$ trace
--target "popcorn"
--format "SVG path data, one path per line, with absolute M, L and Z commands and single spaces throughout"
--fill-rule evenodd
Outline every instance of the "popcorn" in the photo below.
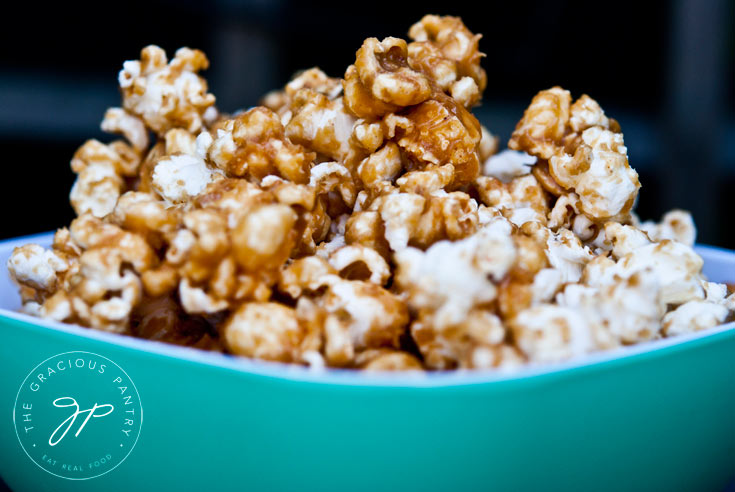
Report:
M 353 151 L 350 139 L 356 119 L 345 110 L 342 98 L 331 100 L 324 95 L 309 89 L 301 89 L 293 97 L 293 116 L 285 128 L 285 134 L 291 142 L 302 145 L 327 157 L 341 161 L 348 159 Z
M 253 302 L 242 305 L 226 322 L 224 328 L 224 338 L 227 345 L 233 353 L 245 356 L 278 361 L 289 362 L 298 360 L 300 356 L 299 346 L 303 339 L 305 334 L 298 321 L 295 310 L 277 303 L 269 302 L 258 303 Z
M 492 177 L 506 183 L 515 178 L 529 174 L 531 171 L 531 166 L 536 163 L 537 158 L 524 153 L 511 150 L 504 150 L 499 153 L 491 156 L 484 162 L 482 170 L 483 175 Z
M 91 213 L 98 217 L 103 217 L 112 212 L 124 186 L 123 179 L 117 174 L 112 166 L 98 164 L 85 167 L 78 175 L 69 195 L 72 206 L 77 214 Z
M 261 179 L 269 175 L 277 175 L 297 183 L 307 183 L 308 168 L 314 157 L 313 153 L 308 152 L 301 146 L 291 142 L 284 136 L 285 129 L 274 112 L 262 107 L 256 107 L 233 118 L 221 121 L 210 135 L 212 142 L 207 148 L 208 157 L 214 165 L 225 172 L 228 176 L 239 177 L 250 177 Z
M 427 164 L 441 165 L 448 162 L 454 166 L 455 172 L 453 183 L 456 186 L 469 183 L 479 174 L 479 157 L 477 153 L 477 147 L 481 139 L 480 125 L 473 116 L 449 97 L 441 97 L 437 95 L 437 99 L 432 99 L 412 108 L 405 116 L 412 124 L 405 134 L 397 143 L 409 157 Z
M 724 322 L 727 317 L 729 312 L 727 307 L 707 301 L 689 301 L 670 312 L 665 315 L 663 319 L 663 330 L 666 335 L 670 336 L 708 329 Z
M 147 149 L 149 142 L 147 130 L 143 121 L 139 118 L 128 113 L 121 108 L 109 108 L 105 114 L 101 126 L 102 130 L 109 133 L 118 133 L 124 135 L 136 151 L 141 152 Z
M 401 249 L 394 255 L 398 266 L 395 283 L 408 294 L 408 305 L 415 310 L 430 310 L 433 314 L 433 322 L 439 329 L 461 322 L 473 306 L 491 301 L 498 295 L 494 282 L 499 282 L 510 269 L 516 257 L 516 249 L 510 236 L 512 225 L 503 219 L 496 219 L 469 238 L 453 242 L 440 240 L 424 252 L 414 248 Z
M 203 117 L 205 113 L 215 102 L 214 96 L 208 93 L 206 81 L 196 73 L 207 68 L 209 63 L 202 51 L 180 48 L 169 63 L 165 53 L 161 48 L 152 45 L 142 49 L 140 61 L 126 61 L 119 75 L 119 83 L 123 98 L 123 108 L 131 114 L 142 119 L 147 128 L 160 135 L 172 128 L 182 128 L 192 133 L 198 132 L 204 125 Z
M 650 239 L 654 241 L 660 241 L 666 239 L 674 240 L 689 246 L 693 246 L 696 238 L 696 229 L 691 216 L 688 212 L 680 210 L 673 210 L 666 213 L 659 224 L 649 221 L 641 223 L 638 227 L 647 234 Z
M 597 103 L 585 94 L 572 105 L 570 93 L 557 86 L 536 95 L 515 130 L 509 143 L 511 149 L 524 151 L 546 161 L 539 173 L 550 175 L 538 180 L 547 183 L 544 188 L 557 195 L 573 190 L 580 198 L 580 209 L 591 221 L 622 220 L 626 218 L 632 207 L 640 187 L 637 174 L 628 164 L 627 151 L 617 122 L 606 117 Z M 558 187 L 548 181 L 550 176 Z
M 453 62 L 456 75 L 452 77 L 445 77 L 443 87 L 455 80 L 459 81 L 466 76 L 470 77 L 476 85 L 478 94 L 482 93 L 486 85 L 486 74 L 479 64 L 483 55 L 478 48 L 481 35 L 475 35 L 469 31 L 458 17 L 426 15 L 417 23 L 412 26 L 409 31 L 409 36 L 416 42 L 411 45 L 421 44 L 424 48 L 428 45 L 437 48 L 444 60 L 437 60 L 435 56 L 426 61 L 416 54 L 409 59 L 412 65 L 421 65 L 427 68 L 442 67 L 445 60 Z
M 75 152 L 70 165 L 77 177 L 69 197 L 78 218 L 56 233 L 50 250 L 31 243 L 15 249 L 7 263 L 10 275 L 19 286 L 24 313 L 87 327 L 242 356 L 306 365 L 315 370 L 336 367 L 373 371 L 468 369 L 511 372 L 529 363 L 552 363 L 589 353 L 710 328 L 733 318 L 735 299 L 725 285 L 706 281 L 701 259 L 692 248 L 697 233 L 690 215 L 680 210 L 667 213 L 659 223 L 639 221 L 632 208 L 640 186 L 636 172 L 630 167 L 620 126 L 587 94 L 575 100 L 560 86 L 536 94 L 505 148 L 468 110 L 478 103 L 488 79 L 480 64 L 479 36 L 470 32 L 459 18 L 427 15 L 409 29 L 410 42 L 394 37 L 366 39 L 342 78 L 330 77 L 316 67 L 299 73 L 283 89 L 266 94 L 261 105 L 231 116 L 219 112 L 200 72 L 209 66 L 203 52 L 182 47 L 170 62 L 160 47 L 144 47 L 139 61 L 125 61 L 119 79 L 123 102 L 105 113 L 101 128 L 123 138 L 110 143 L 88 140 Z
M 167 159 L 160 160 L 153 170 L 152 183 L 154 188 L 162 198 L 174 203 L 184 202 L 202 192 L 208 184 L 214 180 L 218 175 L 211 169 L 206 164 L 200 157 L 185 155 L 174 155 Z
M 568 154 L 551 156 L 550 165 L 550 173 L 564 189 L 573 189 L 580 197 L 582 211 L 592 219 L 605 219 L 625 215 L 631 208 L 640 186 L 636 172 L 629 167 L 627 160 L 627 150 L 623 144 L 622 135 L 595 127 L 590 127 L 581 134 L 582 143 L 572 157 Z
M 519 348 L 532 362 L 555 362 L 584 354 L 594 349 L 594 342 L 588 326 L 580 313 L 574 309 L 566 307 L 548 304 L 541 304 L 523 311 L 511 321 L 510 327 Z
M 361 245 L 350 245 L 338 249 L 331 254 L 329 258 L 329 263 L 334 269 L 347 278 L 353 278 L 353 275 L 359 275 L 359 267 L 366 268 L 369 275 L 367 280 L 377 285 L 384 285 L 387 281 L 391 274 L 389 266 L 383 257 L 376 251 L 368 247 Z
M 407 61 L 408 53 L 406 41 L 398 38 L 388 37 L 381 42 L 374 38 L 367 38 L 357 52 L 355 65 L 362 85 L 373 97 L 388 105 L 403 106 L 412 106 L 427 100 L 431 94 L 431 89 L 429 80 L 425 75 L 410 68 Z
M 7 266 L 10 274 L 16 282 L 27 285 L 35 289 L 46 291 L 52 291 L 56 287 L 57 273 L 65 271 L 69 268 L 68 263 L 62 258 L 58 256 L 51 250 L 47 250 L 36 244 L 27 244 L 15 248 L 8 261 Z

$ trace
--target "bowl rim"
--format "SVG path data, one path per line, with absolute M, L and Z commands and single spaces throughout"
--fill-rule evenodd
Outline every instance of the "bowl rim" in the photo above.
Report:
M 351 369 L 329 368 L 316 369 L 295 364 L 268 361 L 248 358 L 106 332 L 40 318 L 0 307 L 0 325 L 14 324 L 35 331 L 43 337 L 43 332 L 50 329 L 58 335 L 95 341 L 138 351 L 150 355 L 172 359 L 196 365 L 201 364 L 256 376 L 308 383 L 348 386 L 407 387 L 417 388 L 479 385 L 493 383 L 532 381 L 541 378 L 555 378 L 581 371 L 633 363 L 647 358 L 667 355 L 735 337 L 735 320 L 710 329 L 586 354 L 564 361 L 548 363 L 530 363 L 510 372 L 494 369 L 473 369 L 424 372 L 368 372 Z M 694 248 L 710 257 L 717 257 L 735 262 L 735 252 L 714 246 L 698 245 Z M 42 233 L 0 241 L 0 248 L 36 241 L 43 242 L 51 238 L 53 233 Z M 3 274 L 7 275 L 7 267 L 3 264 L 1 268 Z

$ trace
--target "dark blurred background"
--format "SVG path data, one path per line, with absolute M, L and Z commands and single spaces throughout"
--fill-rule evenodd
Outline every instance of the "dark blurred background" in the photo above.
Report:
M 482 106 L 474 111 L 482 122 L 505 142 L 535 92 L 559 83 L 577 96 L 584 92 L 597 99 L 608 114 L 621 122 L 632 166 L 638 170 L 643 187 L 637 210 L 643 218 L 657 218 L 674 206 L 691 210 L 700 229 L 699 241 L 735 248 L 735 232 L 730 220 L 735 194 L 735 5 L 727 0 L 682 0 L 671 2 L 617 1 L 613 3 L 584 1 L 422 2 L 419 6 L 399 1 L 344 2 L 252 1 L 221 0 L 195 3 L 178 0 L 133 0 L 122 3 L 18 2 L 3 7 L 4 26 L 0 31 L 0 138 L 6 187 L 0 197 L 3 213 L 2 238 L 48 230 L 67 224 L 73 216 L 67 196 L 74 179 L 68 164 L 75 149 L 87 138 L 112 139 L 100 132 L 99 125 L 106 107 L 119 105 L 116 79 L 123 60 L 138 58 L 141 47 L 153 42 L 170 52 L 183 45 L 204 49 L 212 64 L 206 76 L 222 110 L 229 111 L 254 105 L 266 91 L 283 85 L 295 71 L 317 65 L 331 75 L 341 76 L 365 37 L 405 36 L 410 25 L 426 13 L 460 15 L 472 31 L 481 33 L 488 83 Z

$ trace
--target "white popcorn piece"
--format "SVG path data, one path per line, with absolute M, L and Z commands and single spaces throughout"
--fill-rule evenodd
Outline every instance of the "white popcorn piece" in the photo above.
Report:
M 529 174 L 533 165 L 537 162 L 537 158 L 526 153 L 507 149 L 489 157 L 485 162 L 482 169 L 484 175 L 494 177 L 506 183 L 515 178 Z
M 576 282 L 580 280 L 584 266 L 594 257 L 588 247 L 584 246 L 578 238 L 569 229 L 561 229 L 556 233 L 550 232 L 546 241 L 546 255 L 550 264 L 560 272 L 562 276 L 563 282 Z
M 646 233 L 632 226 L 624 225 L 614 222 L 607 222 L 604 227 L 604 233 L 605 241 L 611 244 L 612 248 L 612 252 L 615 257 L 619 259 L 641 247 L 645 246 L 651 243 Z
M 222 175 L 210 168 L 200 157 L 183 154 L 181 155 L 173 155 L 158 162 L 155 166 L 152 179 L 154 187 L 163 199 L 176 203 L 183 202 L 201 193 L 208 184 Z
M 666 213 L 659 224 L 652 221 L 647 221 L 640 224 L 639 227 L 642 231 L 646 232 L 652 241 L 660 241 L 666 239 L 675 240 L 689 246 L 693 246 L 696 239 L 696 228 L 690 213 L 682 210 L 673 210 Z
M 123 96 L 123 106 L 128 112 L 141 118 L 150 129 L 160 135 L 172 128 L 183 128 L 192 133 L 198 132 L 204 125 L 203 114 L 215 103 L 214 95 L 207 93 L 207 82 L 196 73 L 208 67 L 208 61 L 202 52 L 185 48 L 178 49 L 174 58 L 168 64 L 165 52 L 157 46 L 148 46 L 141 52 L 141 61 L 126 61 L 118 77 Z
M 725 321 L 728 314 L 728 308 L 720 304 L 706 301 L 691 301 L 677 307 L 675 310 L 668 313 L 663 317 L 663 331 L 668 336 L 673 336 L 711 328 Z
M 548 304 L 541 304 L 522 311 L 511 321 L 510 326 L 519 349 L 532 361 L 539 362 L 556 362 L 587 353 L 595 349 L 595 345 L 589 325 L 578 310 L 567 307 Z
M 329 264 L 338 271 L 341 271 L 349 266 L 361 263 L 365 265 L 370 272 L 369 281 L 377 285 L 384 285 L 387 281 L 391 274 L 390 269 L 386 261 L 377 251 L 362 245 L 349 245 L 338 249 L 331 254 L 329 258 Z
M 411 233 L 424 209 L 425 199 L 420 195 L 404 193 L 397 193 L 386 197 L 380 209 L 381 216 L 385 225 L 385 236 L 392 250 L 396 251 L 400 251 L 406 248 L 410 239 Z
M 80 171 L 70 192 L 69 199 L 76 213 L 80 215 L 90 213 L 97 217 L 104 217 L 113 211 L 123 187 L 123 180 L 112 166 L 104 163 L 99 163 L 86 166 Z
M 536 273 L 533 280 L 532 287 L 532 303 L 537 304 L 551 301 L 564 283 L 564 276 L 561 271 L 555 268 L 544 268 Z
M 493 300 L 496 296 L 497 290 L 492 280 L 500 281 L 511 267 L 516 257 L 516 249 L 511 236 L 511 224 L 503 218 L 497 218 L 466 239 L 453 242 L 444 240 L 435 243 L 424 252 L 415 248 L 407 248 L 396 252 L 395 259 L 398 266 L 396 277 L 397 284 L 408 292 L 408 304 L 417 309 L 427 308 L 435 311 L 434 318 L 435 326 L 440 329 L 459 323 L 465 319 L 470 309 L 477 304 Z
M 292 142 L 309 146 L 315 150 L 335 160 L 343 161 L 350 155 L 351 149 L 350 141 L 354 125 L 357 120 L 345 110 L 342 98 L 334 100 L 328 100 L 325 96 L 314 93 L 314 97 L 307 102 L 297 110 L 285 128 L 286 135 Z
M 665 306 L 661 301 L 661 286 L 657 277 L 651 270 L 642 270 L 626 278 L 617 278 L 612 283 L 595 288 L 574 284 L 568 286 L 557 297 L 557 304 L 573 308 L 582 314 L 589 326 L 594 328 L 593 337 L 598 348 L 608 348 L 623 344 L 637 343 L 656 338 L 660 330 L 660 321 L 665 311 Z
M 320 163 L 311 168 L 309 186 L 318 186 L 331 189 L 330 187 L 325 187 L 323 183 L 331 179 L 336 178 L 335 182 L 339 182 L 343 179 L 350 177 L 349 170 L 343 165 L 337 162 L 332 161 Z
M 700 282 L 703 260 L 692 248 L 684 244 L 669 240 L 665 240 L 659 243 L 654 243 L 639 247 L 619 260 L 618 267 L 622 272 L 633 272 L 649 268 L 654 271 L 662 287 L 661 299 L 664 304 L 679 304 L 694 300 L 700 300 L 704 298 L 704 292 Z
M 7 262 L 7 267 L 10 274 L 17 282 L 30 285 L 35 288 L 47 291 L 51 291 L 56 287 L 57 273 L 66 271 L 69 267 L 68 263 L 52 251 L 35 244 L 27 244 L 20 247 L 15 248 Z
M 291 361 L 300 359 L 299 344 L 303 337 L 303 331 L 299 325 L 294 309 L 274 302 L 250 302 L 242 305 L 232 314 L 225 324 L 223 333 L 225 341 L 234 354 L 270 360 Z
M 138 152 L 142 152 L 148 147 L 149 143 L 148 132 L 143 121 L 139 118 L 130 114 L 121 108 L 109 108 L 106 112 L 103 120 L 101 124 L 101 129 L 106 132 L 111 133 L 122 134 Z
M 590 127 L 581 134 L 583 144 L 573 156 L 567 154 L 555 155 L 549 160 L 551 174 L 562 187 L 573 190 L 580 196 L 581 208 L 584 213 L 597 220 L 615 217 L 629 210 L 640 186 L 637 173 L 628 165 L 627 150 L 623 142 L 622 134 L 616 133 L 597 127 Z M 584 159 L 586 169 L 580 172 L 580 159 Z
M 216 299 L 209 295 L 201 288 L 192 286 L 187 278 L 183 278 L 179 284 L 179 296 L 182 306 L 187 313 L 194 314 L 210 314 L 219 312 L 229 308 L 229 304 L 226 300 L 220 299 Z

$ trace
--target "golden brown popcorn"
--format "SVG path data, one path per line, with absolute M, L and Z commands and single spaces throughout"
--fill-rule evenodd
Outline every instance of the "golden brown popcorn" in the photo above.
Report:
M 355 64 L 361 83 L 373 97 L 385 103 L 401 107 L 416 105 L 428 99 L 432 92 L 429 80 L 426 76 L 410 68 L 407 60 L 408 56 L 407 44 L 403 39 L 389 37 L 379 41 L 375 38 L 369 38 L 364 41 L 362 47 L 357 51 Z
M 577 148 L 573 156 L 566 154 L 552 156 L 549 166 L 550 172 L 556 182 L 566 189 L 573 189 L 580 197 L 582 211 L 593 220 L 625 218 L 631 209 L 640 185 L 637 174 L 628 164 L 626 148 L 623 143 L 622 134 L 613 132 L 596 127 L 590 127 L 581 134 L 581 143 Z
M 344 103 L 346 108 L 353 114 L 359 118 L 364 118 L 368 119 L 379 118 L 387 114 L 399 110 L 398 106 L 386 103 L 372 96 L 370 92 L 363 84 L 361 80 L 357 69 L 354 65 L 350 65 L 345 72 L 343 83 L 344 97 Z
M 428 166 L 420 171 L 410 171 L 398 178 L 396 182 L 401 192 L 422 195 L 430 194 L 439 190 L 443 190 L 451 184 L 454 176 L 454 166 L 450 164 L 446 164 L 442 166 Z
M 341 94 L 342 88 L 341 79 L 328 76 L 316 66 L 312 68 L 298 73 L 285 87 L 285 93 L 292 97 L 301 89 L 310 89 L 326 96 L 331 100 L 335 99 Z
M 481 367 L 493 367 L 495 360 L 490 360 L 490 356 L 497 351 L 505 339 L 506 331 L 500 318 L 491 312 L 483 309 L 472 309 L 463 321 L 453 325 L 442 327 L 438 327 L 433 317 L 422 312 L 417 319 L 411 326 L 411 334 L 420 351 L 426 366 L 431 369 L 443 369 Z M 491 352 L 483 360 L 480 349 L 486 349 Z
M 192 200 L 194 207 L 210 209 L 221 213 L 229 227 L 234 227 L 243 215 L 253 207 L 260 204 L 273 202 L 273 194 L 265 192 L 264 188 L 243 179 L 227 178 L 211 182 L 204 190 Z
M 280 204 L 260 206 L 251 211 L 242 219 L 233 232 L 232 238 L 235 257 L 238 263 L 248 271 L 254 271 L 260 269 L 273 269 L 281 265 L 289 256 L 296 239 L 296 232 L 293 227 L 298 216 L 290 207 Z
M 390 182 L 402 171 L 403 167 L 399 148 L 395 143 L 389 142 L 380 149 L 363 160 L 357 168 L 357 173 L 364 186 L 368 188 L 374 187 L 386 181 Z
M 242 305 L 225 323 L 223 332 L 225 341 L 228 347 L 234 354 L 244 356 L 277 361 L 290 362 L 299 361 L 301 353 L 300 346 L 307 332 L 300 325 L 294 309 L 277 303 L 269 302 L 250 302 Z
M 475 117 L 449 97 L 437 93 L 432 99 L 410 109 L 406 114 L 406 118 L 412 122 L 412 127 L 396 142 L 411 158 L 425 165 L 441 165 L 451 163 L 455 169 L 453 185 L 457 187 L 470 183 L 479 174 L 479 161 L 477 147 L 481 139 L 481 128 Z
M 310 89 L 302 89 L 294 94 L 292 105 L 293 116 L 286 127 L 285 134 L 291 142 L 302 145 L 308 149 L 328 158 L 344 162 L 352 160 L 362 153 L 353 147 L 351 136 L 356 119 L 345 110 L 342 98 L 331 100 L 324 95 Z
M 276 175 L 297 183 L 308 183 L 308 170 L 315 156 L 299 145 L 290 142 L 285 136 L 283 126 L 274 112 L 262 107 L 256 107 L 232 119 L 219 122 L 212 132 L 213 141 L 208 147 L 208 157 L 219 168 L 226 172 L 229 176 L 238 177 L 250 176 L 259 180 L 269 175 Z
M 308 256 L 293 261 L 281 271 L 279 281 L 279 289 L 288 294 L 294 299 L 298 298 L 305 292 L 315 293 L 320 289 L 331 284 L 334 280 L 332 276 L 336 275 L 339 272 L 326 260 L 317 256 Z
M 70 194 L 70 201 L 77 214 L 91 213 L 98 217 L 103 217 L 112 211 L 119 196 L 124 190 L 125 186 L 124 177 L 135 176 L 140 162 L 140 157 L 133 148 L 121 141 L 117 141 L 106 145 L 96 140 L 87 140 L 76 152 L 71 162 L 71 168 L 78 175 Z
M 453 61 L 456 65 L 456 74 L 454 78 L 458 81 L 464 77 L 469 76 L 476 85 L 479 95 L 484 91 L 487 79 L 485 71 L 480 67 L 480 61 L 484 54 L 479 51 L 479 41 L 482 35 L 475 35 L 468 30 L 459 17 L 427 15 L 409 29 L 409 35 L 416 43 L 411 44 L 429 44 L 439 49 L 445 59 Z M 433 60 L 424 61 L 420 55 L 415 54 L 410 60 L 412 66 L 421 64 L 430 67 L 437 65 L 441 66 L 441 62 Z M 449 81 L 445 77 L 444 87 Z M 431 71 L 436 74 L 436 69 Z
M 328 262 L 343 278 L 353 280 L 366 280 L 378 285 L 382 286 L 386 284 L 391 274 L 389 265 L 381 255 L 375 250 L 363 245 L 350 245 L 339 248 L 330 255 Z
M 266 94 L 261 101 L 261 105 L 273 111 L 279 115 L 282 124 L 286 126 L 293 115 L 293 96 L 301 89 L 310 89 L 325 96 L 330 100 L 334 100 L 342 94 L 342 80 L 338 78 L 333 78 L 328 76 L 316 66 L 310 69 L 302 71 L 296 74 L 283 90 L 275 90 Z
M 610 220 L 621 221 L 627 219 L 640 187 L 637 174 L 628 164 L 627 151 L 617 122 L 606 117 L 597 103 L 585 94 L 572 105 L 570 93 L 557 86 L 536 95 L 517 126 L 509 143 L 511 149 L 524 151 L 548 162 L 541 163 L 537 177 L 547 190 L 556 195 L 562 194 L 562 190 L 575 192 L 579 196 L 581 212 L 594 222 Z M 557 185 L 559 189 L 549 182 L 550 176 Z
M 422 367 L 421 362 L 414 356 L 409 353 L 403 351 L 390 349 L 370 349 L 358 353 L 355 357 L 355 363 L 356 367 L 369 371 L 421 371 Z
M 40 291 L 53 292 L 57 286 L 57 274 L 68 270 L 69 264 L 64 258 L 59 256 L 52 250 L 48 250 L 36 244 L 27 244 L 14 249 L 7 263 L 8 270 L 12 278 L 19 283 Z
M 142 300 L 142 287 L 139 277 L 132 271 L 123 268 L 123 263 L 126 259 L 121 250 L 111 246 L 102 246 L 87 250 L 80 257 L 79 282 L 72 291 L 71 303 L 72 311 L 81 324 L 106 331 L 129 332 L 129 317 L 133 308 Z
M 69 232 L 61 229 L 56 235 L 52 252 L 30 246 L 26 249 L 16 250 L 9 261 L 9 269 L 20 283 L 32 288 L 36 293 L 33 300 L 37 306 L 38 314 L 55 320 L 73 322 L 98 329 L 123 333 L 129 331 L 130 314 L 142 298 L 142 286 L 138 275 L 152 267 L 156 260 L 155 254 L 142 237 L 105 223 L 91 215 L 84 215 L 72 222 Z
M 386 347 L 399 348 L 400 337 L 405 333 L 407 324 L 409 319 L 407 307 L 397 296 L 373 283 L 356 280 L 342 280 L 337 278 L 329 287 L 321 302 L 323 307 L 332 317 L 336 317 L 341 328 L 336 329 L 334 333 L 343 333 L 345 329 L 351 345 L 356 349 Z M 331 335 L 327 331 L 327 344 Z
M 385 227 L 379 212 L 375 211 L 362 211 L 353 213 L 346 222 L 345 233 L 344 237 L 347 244 L 357 244 L 365 246 L 376 251 L 385 258 L 388 258 L 390 248 L 386 239 Z
M 130 191 L 120 196 L 109 219 L 124 229 L 143 235 L 149 244 L 159 246 L 162 242 L 164 235 L 172 233 L 180 222 L 180 209 L 169 206 L 157 197 L 148 193 Z
M 546 224 L 546 217 L 549 211 L 547 194 L 532 174 L 512 179 L 510 182 L 505 183 L 493 177 L 481 176 L 475 180 L 474 186 L 478 193 L 483 204 L 502 210 L 507 219 L 519 227 L 529 221 L 537 221 L 542 224 Z
M 385 137 L 382 122 L 375 122 L 367 121 L 363 119 L 359 119 L 354 124 L 352 132 L 352 138 L 365 150 L 370 153 L 375 152 L 383 143 Z
M 517 125 L 508 145 L 512 150 L 524 151 L 539 158 L 548 160 L 559 152 L 562 145 L 562 140 L 566 134 L 570 115 L 571 94 L 558 86 L 547 90 L 539 92 L 525 111 L 523 117 Z
M 69 198 L 72 206 L 78 215 L 90 213 L 98 217 L 103 217 L 112 211 L 124 187 L 124 182 L 112 166 L 97 164 L 88 166 L 80 171 L 70 193 Z
M 464 192 L 447 193 L 442 190 L 438 190 L 424 197 L 414 193 L 394 193 L 382 196 L 371 204 L 371 209 L 378 209 L 384 222 L 386 240 L 394 251 L 399 251 L 409 245 L 425 249 L 440 239 L 461 239 L 474 233 L 479 223 L 479 218 L 477 202 Z
M 119 83 L 123 97 L 123 108 L 129 113 L 142 119 L 147 127 L 157 134 L 162 135 L 171 128 L 182 128 L 193 133 L 198 132 L 205 125 L 204 118 L 205 113 L 215 102 L 214 95 L 207 93 L 207 82 L 196 73 L 209 67 L 209 62 L 202 51 L 185 48 L 178 49 L 174 57 L 169 63 L 164 51 L 159 47 L 152 45 L 142 49 L 140 61 L 126 61 L 119 75 Z
M 408 52 L 406 43 L 403 39 L 388 37 L 381 42 L 374 38 L 366 39 L 361 48 L 357 51 L 355 65 L 351 65 L 346 72 L 344 87 L 346 105 L 352 113 L 361 118 L 374 118 L 396 110 L 400 107 L 415 105 L 427 100 L 432 92 L 430 80 L 423 74 L 412 69 L 408 63 Z
M 79 217 L 72 222 L 69 229 L 71 240 L 81 249 L 86 251 L 97 248 L 112 248 L 119 253 L 122 261 L 130 265 L 137 273 L 141 273 L 154 266 L 157 260 L 156 254 L 142 236 L 125 230 L 113 224 L 106 223 L 91 215 L 87 214 Z

